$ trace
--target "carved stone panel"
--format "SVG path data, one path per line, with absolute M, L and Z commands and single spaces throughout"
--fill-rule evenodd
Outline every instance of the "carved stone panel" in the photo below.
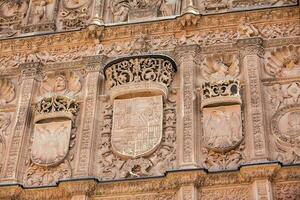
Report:
M 92 0 L 62 0 L 61 2 L 59 14 L 59 20 L 61 23 L 60 28 L 66 30 L 80 28 L 84 26 L 85 26 L 86 22 L 90 19 L 91 15 Z
M 233 149 L 239 145 L 243 139 L 242 130 L 241 110 L 240 105 L 233 105 L 231 106 L 223 106 L 208 108 L 204 108 L 203 111 L 204 138 L 203 139 L 204 145 L 208 148 L 214 150 L 218 152 L 225 152 L 229 150 Z
M 0 37 L 2 36 L 7 37 L 12 36 L 16 34 L 20 28 L 22 21 L 25 17 L 28 9 L 29 4 L 29 0 L 22 0 L 18 1 L 8 0 L 4 0 L 0 2 Z
M 71 120 L 64 121 L 52 122 L 46 123 L 36 124 L 34 129 L 34 133 L 33 142 L 31 150 L 31 160 L 36 164 L 45 166 L 54 165 L 62 161 L 66 156 L 68 152 L 70 140 L 71 130 Z
M 122 156 L 133 158 L 140 156 L 145 156 L 151 154 L 158 146 L 162 140 L 163 106 L 162 100 L 162 96 L 153 96 L 151 97 L 140 97 L 128 99 L 122 99 L 114 101 L 113 123 L 112 134 L 112 146 L 116 153 Z
M 9 103 L 14 100 L 16 95 L 15 92 L 15 87 L 13 83 L 10 80 L 6 79 L 0 79 L 0 106 L 7 105 L 5 104 Z

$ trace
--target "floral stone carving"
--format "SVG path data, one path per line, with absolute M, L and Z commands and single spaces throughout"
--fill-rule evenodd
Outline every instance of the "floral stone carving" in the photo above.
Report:
M 266 72 L 271 76 L 276 77 L 292 76 L 299 75 L 300 73 L 300 46 L 297 46 L 292 45 L 288 46 L 285 46 L 277 48 L 273 51 L 269 53 L 265 67 Z
M 202 105 L 201 103 L 203 119 L 203 145 L 204 147 L 202 151 L 205 156 L 203 162 L 204 166 L 210 170 L 220 170 L 236 168 L 243 160 L 243 155 L 244 145 L 243 141 L 244 137 L 242 127 L 241 100 L 239 90 L 239 81 L 235 80 L 226 80 L 213 83 L 214 82 L 205 82 L 202 88 Z
M 14 100 L 15 96 L 15 87 L 13 83 L 7 79 L 0 79 L 0 106 L 9 103 Z
M 35 106 L 34 129 L 33 140 L 31 148 L 30 159 L 31 164 L 27 171 L 25 182 L 29 185 L 34 186 L 38 183 L 42 185 L 54 184 L 59 179 L 54 179 L 71 174 L 67 158 L 69 150 L 71 146 L 71 140 L 75 137 L 72 133 L 72 124 L 75 116 L 78 110 L 78 105 L 74 100 L 64 96 L 52 96 L 50 97 L 45 97 Z M 37 181 L 34 177 L 41 179 L 42 181 Z M 41 176 L 42 171 L 45 176 Z M 52 168 L 58 169 L 56 171 Z
M 173 77 L 176 71 L 176 65 L 174 61 L 170 58 L 166 56 L 158 55 L 143 55 L 139 56 L 135 56 L 122 58 L 111 62 L 107 64 L 104 70 L 107 83 L 108 88 L 109 86 L 111 99 L 114 99 L 118 96 L 124 98 L 129 94 L 138 94 L 147 91 L 147 96 L 152 95 L 162 95 L 166 97 L 168 93 L 168 89 L 173 79 Z

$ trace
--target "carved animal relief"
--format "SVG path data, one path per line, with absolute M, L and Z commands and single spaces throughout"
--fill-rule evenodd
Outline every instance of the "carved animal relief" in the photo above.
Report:
M 35 111 L 33 140 L 31 148 L 30 159 L 31 163 L 27 171 L 25 180 L 27 184 L 32 186 L 53 184 L 61 178 L 65 178 L 70 177 L 71 171 L 69 160 L 66 159 L 69 151 L 71 141 L 74 137 L 72 130 L 72 124 L 78 108 L 78 104 L 74 100 L 64 96 L 44 97 L 35 107 Z M 42 172 L 45 176 L 39 176 Z
M 210 81 L 214 82 L 219 81 L 233 79 L 237 78 L 240 72 L 239 67 L 239 61 L 235 55 L 228 54 L 224 54 L 220 55 L 216 54 L 212 56 L 207 56 L 204 61 L 201 68 L 203 77 L 206 81 Z
M 176 142 L 175 128 L 176 118 L 174 104 L 168 97 L 168 86 L 172 83 L 172 78 L 176 70 L 174 63 L 170 58 L 163 56 L 135 56 L 131 58 L 122 58 L 107 65 L 105 69 L 105 73 L 107 80 L 107 84 L 110 89 L 110 101 L 113 101 L 113 107 L 108 102 L 104 112 L 104 126 L 102 127 L 100 153 L 101 155 L 99 176 L 103 179 L 109 179 L 157 175 L 164 173 L 168 169 L 174 168 L 175 154 L 175 140 Z
M 213 83 L 208 82 L 203 85 L 202 90 L 202 105 L 201 103 L 203 119 L 203 153 L 205 157 L 203 162 L 204 166 L 210 170 L 220 170 L 237 168 L 239 164 L 243 161 L 243 154 L 244 146 L 243 141 L 244 137 L 242 127 L 241 101 L 239 91 L 239 82 L 235 80 L 228 80 L 226 81 L 221 81 Z

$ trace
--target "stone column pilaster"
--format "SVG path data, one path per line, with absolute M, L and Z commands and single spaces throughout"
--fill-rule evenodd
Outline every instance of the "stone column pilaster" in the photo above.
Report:
M 28 124 L 31 120 L 30 119 L 30 109 L 33 91 L 35 80 L 37 73 L 40 69 L 42 63 L 25 63 L 20 65 L 21 71 L 22 69 L 21 76 L 21 82 L 18 101 L 16 114 L 15 116 L 16 120 L 13 128 L 11 140 L 10 144 L 8 148 L 8 154 L 7 159 L 5 163 L 4 174 L 4 179 L 11 182 L 18 182 L 18 173 L 22 170 L 18 170 L 20 161 L 22 157 L 22 150 L 26 136 L 28 136 L 27 130 Z
M 87 72 L 84 90 L 84 103 L 82 109 L 81 125 L 81 129 L 78 135 L 79 144 L 76 162 L 76 166 L 74 175 L 77 177 L 81 177 L 88 176 L 92 175 L 92 165 L 91 160 L 92 162 L 93 143 L 95 122 L 95 118 L 97 107 L 97 100 L 99 81 L 99 70 L 101 61 L 97 60 L 97 57 L 90 57 L 86 59 L 86 72 Z
M 104 25 L 103 19 L 104 5 L 104 0 L 95 0 L 94 5 L 92 24 L 103 25 Z
M 179 120 L 180 124 L 178 128 L 179 148 L 179 168 L 193 168 L 197 167 L 197 161 L 196 144 L 197 140 L 195 132 L 195 121 L 196 117 L 195 115 L 196 111 L 195 104 L 196 106 L 195 97 L 195 62 L 195 58 L 197 55 L 198 50 L 198 46 L 194 45 L 190 46 L 181 46 L 176 50 L 178 54 L 179 58 L 179 64 L 177 73 L 180 77 L 180 89 L 179 112 Z
M 262 162 L 266 161 L 268 157 L 266 141 L 265 129 L 264 125 L 263 104 L 261 84 L 261 71 L 263 67 L 263 63 L 262 58 L 264 54 L 264 50 L 262 46 L 263 40 L 260 38 L 249 38 L 247 39 L 242 39 L 238 41 L 238 45 L 240 49 L 240 53 L 242 61 L 242 67 L 244 72 L 245 82 L 245 90 L 246 102 L 243 103 L 245 107 L 245 112 L 246 136 L 246 141 L 250 141 L 246 145 L 250 151 L 250 156 L 251 162 Z
M 272 189 L 271 184 L 269 180 L 255 180 L 252 185 L 253 191 L 254 200 L 271 200 L 273 199 L 272 194 Z
M 194 185 L 185 185 L 187 186 L 182 186 L 179 191 L 178 196 L 178 200 L 198 200 L 197 190 Z

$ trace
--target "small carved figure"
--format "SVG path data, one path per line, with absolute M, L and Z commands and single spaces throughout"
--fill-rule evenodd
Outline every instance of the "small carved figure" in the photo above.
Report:
M 33 14 L 33 24 L 37 24 L 39 23 L 47 20 L 47 2 L 44 0 L 42 0 L 39 5 L 36 6 L 34 11 Z
M 112 0 L 111 2 L 111 6 L 110 6 L 113 16 L 113 22 L 124 22 L 128 20 L 129 6 L 129 5 L 128 1 L 124 0 Z
M 250 23 L 243 21 L 238 27 L 238 37 L 241 38 L 247 38 L 254 37 L 259 35 L 259 33 L 258 29 L 254 27 L 255 26 Z

